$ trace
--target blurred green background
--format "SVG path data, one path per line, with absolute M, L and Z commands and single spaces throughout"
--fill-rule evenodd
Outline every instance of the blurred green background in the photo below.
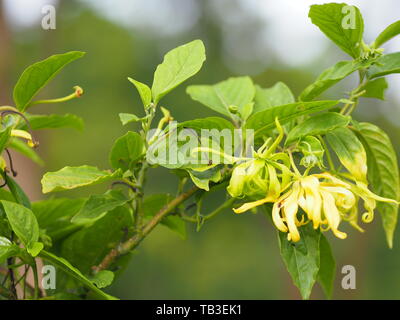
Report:
M 38 113 L 74 113 L 84 118 L 86 124 L 84 132 L 65 130 L 38 133 L 40 144 L 39 152 L 46 162 L 45 168 L 40 168 L 21 158 L 16 157 L 19 180 L 33 199 L 41 199 L 40 178 L 45 171 L 53 171 L 67 165 L 90 164 L 109 169 L 108 154 L 114 140 L 136 126 L 122 127 L 117 116 L 119 112 L 142 113 L 139 96 L 126 78 L 129 76 L 151 85 L 154 70 L 166 51 L 196 38 L 204 40 L 207 51 L 207 61 L 199 74 L 166 97 L 162 104 L 171 110 L 178 121 L 214 115 L 211 111 L 192 101 L 185 93 L 185 86 L 191 83 L 213 83 L 235 75 L 250 74 L 256 82 L 265 87 L 284 80 L 296 95 L 325 68 L 346 57 L 323 36 L 307 17 L 308 5 L 330 1 L 286 0 L 282 1 L 264 0 L 149 0 L 143 1 L 79 0 L 2 0 L 0 4 L 0 96 L 2 105 L 11 103 L 12 88 L 23 68 L 52 54 L 75 50 L 87 51 L 87 56 L 65 69 L 42 94 L 49 98 L 63 96 L 71 92 L 74 85 L 81 85 L 85 90 L 84 98 L 60 105 L 37 107 Z M 188 240 L 184 241 L 163 227 L 158 227 L 140 247 L 125 272 L 108 291 L 123 299 L 299 299 L 297 289 L 293 286 L 280 258 L 275 230 L 263 215 L 245 214 L 239 216 L 227 211 L 206 224 L 198 234 L 191 225 Z M 338 267 L 335 284 L 334 299 L 400 299 L 400 236 L 398 232 L 393 251 L 387 248 L 379 217 L 372 224 L 367 226 L 364 235 L 350 229 L 348 240 L 331 239 Z M 358 120 L 371 121 L 382 126 L 391 137 L 398 152 L 400 131 L 399 100 L 400 81 L 392 76 L 386 101 L 363 100 L 356 114 Z M 400 3 L 395 0 L 347 1 L 360 7 L 366 21 L 366 37 L 369 42 L 388 24 L 400 18 Z M 155 193 L 175 190 L 177 180 L 166 169 L 153 169 L 148 180 L 147 193 Z M 44 4 L 53 4 L 57 10 L 57 30 L 43 30 L 41 26 L 42 8 Z M 357 272 L 357 290 L 343 290 L 341 286 L 341 268 L 345 265 L 355 265 Z M 330 90 L 326 97 L 343 97 L 343 92 L 355 86 L 356 77 Z M 105 186 L 60 195 L 74 196 L 103 191 Z M 207 208 L 215 207 L 224 195 L 218 194 L 207 200 Z M 399 39 L 392 41 L 386 48 L 388 52 L 400 50 Z M 311 298 L 323 298 L 321 290 L 317 287 Z

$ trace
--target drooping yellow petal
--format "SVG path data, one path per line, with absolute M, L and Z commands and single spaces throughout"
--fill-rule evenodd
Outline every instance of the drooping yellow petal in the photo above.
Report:
M 244 204 L 240 207 L 235 209 L 234 207 L 233 210 L 233 211 L 238 214 L 245 212 L 251 209 L 264 204 L 268 202 L 273 202 L 275 199 L 272 197 L 269 196 L 263 199 L 251 202 L 246 203 Z
M 321 185 L 323 186 L 321 188 L 327 191 L 336 195 L 336 205 L 341 209 L 346 212 L 356 205 L 356 199 L 353 193 L 349 190 L 343 187 L 339 187 L 325 186 Z
M 269 188 L 268 193 L 269 191 L 269 196 L 276 198 L 278 198 L 280 194 L 281 190 L 281 186 L 277 176 L 276 170 L 273 166 L 268 164 L 267 166 L 269 175 Z
M 279 230 L 282 232 L 288 232 L 288 230 L 282 219 L 281 214 L 280 216 L 281 206 L 281 202 L 275 202 L 272 209 L 272 218 L 274 223 L 278 230 Z
M 11 136 L 16 137 L 18 137 L 26 140 L 28 145 L 28 146 L 32 148 L 37 146 L 37 143 L 33 141 L 33 139 L 30 133 L 24 130 L 13 129 L 12 131 L 11 129 Z
M 322 197 L 324 214 L 330 228 L 337 238 L 344 239 L 347 237 L 347 234 L 338 230 L 341 218 L 340 219 L 340 214 L 335 204 L 335 200 L 331 193 L 322 189 L 320 189 L 320 193 Z
M 319 191 L 319 186 L 320 184 L 318 179 L 314 176 L 309 176 L 302 180 L 302 185 L 304 189 L 306 202 L 305 203 L 305 209 L 303 208 L 306 212 L 311 220 L 313 221 L 313 225 L 314 229 L 317 229 L 321 222 L 321 214 L 322 202 L 321 197 Z
M 228 193 L 233 197 L 241 197 L 243 193 L 244 183 L 245 185 L 246 179 L 246 169 L 250 164 L 246 162 L 235 167 L 232 173 L 229 185 L 227 188 Z
M 283 208 L 284 214 L 286 221 L 287 226 L 289 230 L 290 238 L 291 241 L 296 242 L 300 240 L 300 235 L 296 225 L 297 221 L 297 217 L 296 217 L 298 210 L 298 199 L 300 188 L 299 183 L 297 180 L 293 185 L 291 194 L 284 200 Z

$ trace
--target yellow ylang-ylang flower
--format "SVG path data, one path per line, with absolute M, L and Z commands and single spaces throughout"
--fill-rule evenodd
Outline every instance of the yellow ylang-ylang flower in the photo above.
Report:
M 276 122 L 279 134 L 275 141 L 270 145 L 272 139 L 268 139 L 257 151 L 253 151 L 253 158 L 246 159 L 241 163 L 235 166 L 232 173 L 229 185 L 227 188 L 228 193 L 233 197 L 238 198 L 258 198 L 266 194 L 269 200 L 273 201 L 277 199 L 282 191 L 289 183 L 291 179 L 290 164 L 290 160 L 287 154 L 283 153 L 273 153 L 283 137 L 283 130 L 276 118 Z
M 366 212 L 362 214 L 362 221 L 367 223 L 372 221 L 373 217 L 373 211 L 376 206 L 376 201 L 397 203 L 395 200 L 383 198 L 371 192 L 364 183 L 358 183 L 354 184 L 347 182 L 335 177 L 329 173 L 322 173 L 305 176 L 297 176 L 293 181 L 288 190 L 279 197 L 274 203 L 272 210 L 272 218 L 277 229 L 288 234 L 288 240 L 295 242 L 300 241 L 300 235 L 298 227 L 308 222 L 312 223 L 315 230 L 319 228 L 323 231 L 331 230 L 335 236 L 341 239 L 345 239 L 347 234 L 339 230 L 339 226 L 342 220 L 347 221 L 354 227 L 362 231 L 358 224 L 358 204 L 360 197 L 364 202 L 364 207 Z M 265 198 L 257 201 L 246 203 L 239 208 L 233 210 L 237 213 L 241 213 L 253 208 L 271 201 L 268 195 Z M 299 209 L 301 208 L 305 214 L 300 217 Z

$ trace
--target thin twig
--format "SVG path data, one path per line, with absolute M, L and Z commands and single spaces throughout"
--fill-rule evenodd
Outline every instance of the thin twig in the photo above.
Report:
M 111 250 L 104 258 L 101 263 L 97 266 L 93 267 L 93 270 L 96 272 L 106 269 L 111 265 L 118 256 L 126 254 L 137 247 L 146 236 L 160 223 L 162 219 L 180 204 L 185 201 L 193 195 L 199 190 L 197 187 L 193 187 L 193 188 L 184 193 L 181 194 L 170 202 L 164 207 L 142 228 L 140 232 L 136 233 L 133 237 L 122 243 L 117 247 Z

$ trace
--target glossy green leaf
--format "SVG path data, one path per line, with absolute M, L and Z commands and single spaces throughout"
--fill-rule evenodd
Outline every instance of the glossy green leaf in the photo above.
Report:
M 75 267 L 67 260 L 61 257 L 59 257 L 49 252 L 42 250 L 40 257 L 58 267 L 66 273 L 72 277 L 77 280 L 89 289 L 91 290 L 99 297 L 106 300 L 115 300 L 117 299 L 107 294 L 102 291 L 91 281 L 86 277 Z
M 174 198 L 168 194 L 154 194 L 146 197 L 143 204 L 143 208 L 144 214 L 146 218 L 151 218 L 156 214 L 164 207 Z M 186 223 L 178 216 L 172 215 L 168 215 L 162 219 L 161 224 L 165 226 L 172 231 L 179 235 L 182 239 L 186 239 L 187 235 L 186 227 Z
M 82 131 L 84 127 L 83 119 L 75 115 L 71 114 L 60 115 L 56 114 L 50 115 L 28 115 L 27 117 L 29 121 L 32 130 L 46 129 L 65 128 L 71 128 Z
M 294 243 L 287 240 L 287 234 L 278 231 L 280 251 L 281 255 L 294 283 L 299 289 L 303 299 L 309 299 L 313 287 L 317 279 L 320 267 L 320 255 L 319 251 L 321 234 L 318 230 L 314 230 L 310 224 L 308 224 L 298 229 L 301 237 L 300 242 Z
M 192 99 L 201 103 L 209 108 L 226 116 L 231 118 L 232 114 L 228 109 L 232 106 L 238 107 L 239 114 L 245 106 L 253 101 L 255 94 L 255 87 L 250 77 L 236 77 L 235 78 L 231 78 L 213 85 L 192 85 L 187 88 L 187 92 L 191 97 Z
M 375 47 L 378 48 L 382 46 L 382 45 L 390 40 L 396 36 L 400 34 L 400 20 L 393 23 L 386 28 L 381 32 L 374 42 Z
M 128 78 L 128 79 L 136 88 L 139 94 L 144 107 L 148 107 L 151 104 L 152 100 L 152 93 L 150 87 L 149 87 L 145 84 L 135 80 L 131 78 Z
M 26 248 L 34 248 L 39 238 L 39 226 L 37 220 L 35 216 L 31 210 L 23 206 L 13 202 L 2 200 L 1 203 L 3 207 L 7 217 L 12 229 L 20 240 L 24 244 Z
M 210 118 L 197 119 L 186 121 L 181 123 L 177 126 L 168 128 L 165 134 L 156 140 L 149 148 L 146 155 L 148 161 L 152 164 L 158 164 L 169 169 L 202 167 L 207 164 L 210 157 L 205 152 L 201 153 L 203 159 L 199 158 L 199 154 L 193 154 L 192 149 L 202 146 L 212 146 L 217 149 L 222 147 L 225 151 L 229 153 L 229 148 L 232 149 L 232 145 L 236 138 L 233 124 L 224 118 L 216 117 L 208 117 Z M 205 164 L 198 163 L 201 160 L 205 161 Z M 202 129 L 207 131 L 202 133 Z
M 120 120 L 123 126 L 129 123 L 141 121 L 141 118 L 140 118 L 133 114 L 125 113 L 120 113 L 119 116 Z
M 334 130 L 327 133 L 326 136 L 327 140 L 337 156 L 342 165 L 348 170 L 355 180 L 363 182 L 367 182 L 367 159 L 365 150 L 362 144 L 353 131 L 348 128 L 338 128 Z
M 96 167 L 84 165 L 79 167 L 65 167 L 59 171 L 46 173 L 41 180 L 43 193 L 46 193 L 73 189 L 85 186 L 89 186 L 98 184 L 116 179 L 121 176 L 121 171 L 117 171 L 113 172 L 100 170 Z
M 103 270 L 95 274 L 95 276 L 90 279 L 99 289 L 107 287 L 111 285 L 114 279 L 114 273 L 111 271 L 107 270 Z
M 233 124 L 229 121 L 223 118 L 219 117 L 206 117 L 208 118 L 203 118 L 185 121 L 178 124 L 179 128 L 188 128 L 193 129 L 199 132 L 202 130 L 210 130 L 214 129 L 218 130 L 222 130 L 226 129 L 230 130 L 234 130 L 234 128 Z
M 334 112 L 326 112 L 312 117 L 306 120 L 295 127 L 290 131 L 287 137 L 286 144 L 288 144 L 306 136 L 321 135 L 333 130 L 339 127 L 343 127 L 347 126 L 351 119 L 350 117 L 341 115 L 341 114 Z
M 45 230 L 47 235 L 51 237 L 54 242 L 66 236 L 80 228 L 80 227 L 71 223 L 71 218 L 79 212 L 86 200 L 82 198 L 75 199 L 61 198 L 55 198 L 38 201 L 32 203 L 32 210 L 37 219 L 41 229 Z
M 130 169 L 131 165 L 143 155 L 144 149 L 144 145 L 142 137 L 138 133 L 130 131 L 121 137 L 116 140 L 111 150 L 110 157 L 110 162 L 113 168 L 116 169 L 120 168 L 124 170 L 124 171 Z
M 7 259 L 18 254 L 20 249 L 16 244 L 14 244 L 8 239 L 4 237 L 0 236 L 0 264 L 4 263 Z
M 35 257 L 43 250 L 44 246 L 45 245 L 41 242 L 34 242 L 31 246 L 27 248 L 28 253 L 33 257 Z
M 254 114 L 247 120 L 246 125 L 246 129 L 255 129 L 255 137 L 264 134 L 268 133 L 271 129 L 275 128 L 275 118 L 278 117 L 281 124 L 284 124 L 291 120 L 303 115 L 305 115 L 313 113 L 331 108 L 339 103 L 339 101 L 317 101 L 313 102 L 301 102 L 285 105 L 272 107 L 263 111 Z
M 317 97 L 322 93 L 342 80 L 354 72 L 361 69 L 366 67 L 370 64 L 369 62 L 349 61 L 342 61 L 329 68 L 323 71 L 318 77 L 315 82 L 310 85 L 303 91 L 299 97 L 300 101 L 310 101 Z
M 205 171 L 198 171 L 189 169 L 188 172 L 194 184 L 199 188 L 204 190 L 209 191 L 209 186 L 210 182 L 214 182 L 216 183 L 220 181 L 222 177 L 221 174 L 221 168 L 218 167 L 220 166 L 216 166 L 212 168 Z
M 385 98 L 385 92 L 388 87 L 388 84 L 385 78 L 379 78 L 374 80 L 373 80 L 366 83 L 360 90 L 365 90 L 365 93 L 361 96 L 363 97 L 370 98 L 374 98 L 382 100 L 386 99 Z
M 363 143 L 367 153 L 368 175 L 368 179 L 374 192 L 380 196 L 396 200 L 400 200 L 400 185 L 398 164 L 395 150 L 390 139 L 384 131 L 375 125 L 368 123 L 360 123 L 358 126 L 360 138 Z M 393 238 L 398 219 L 398 205 L 393 203 L 377 202 L 377 208 L 383 220 L 383 226 L 386 233 L 387 242 L 390 248 L 393 246 Z
M 330 298 L 332 297 L 334 281 L 335 277 L 336 269 L 336 265 L 330 245 L 328 241 L 325 236 L 321 234 L 319 246 L 320 254 L 320 267 L 318 275 L 318 281 L 327 297 Z
M 397 53 L 394 53 L 383 55 L 379 58 L 378 58 L 376 62 L 369 70 L 368 74 L 369 78 L 373 79 L 374 78 L 383 76 L 396 73 L 400 73 L 400 52 L 395 52 Z
M 360 53 L 360 47 L 364 30 L 364 24 L 362 16 L 358 8 L 357 7 L 348 5 L 344 3 L 327 3 L 329 4 L 316 5 L 312 5 L 309 12 L 309 16 L 313 24 L 314 24 L 330 39 L 345 52 L 354 58 L 358 57 Z
M 295 102 L 295 98 L 292 92 L 288 86 L 282 82 L 277 82 L 275 85 L 269 88 L 262 88 L 255 84 L 255 92 L 253 113 L 258 113 L 256 112 L 262 111 L 271 107 L 276 106 L 289 104 Z
M 3 174 L 5 173 L 3 172 L 2 174 L 3 178 L 7 183 L 8 188 L 12 194 L 14 198 L 17 203 L 22 205 L 29 209 L 31 208 L 31 204 L 29 199 L 28 197 L 19 185 L 11 176 Z
M 125 204 L 129 200 L 121 191 L 117 190 L 110 190 L 105 193 L 100 195 L 91 195 L 77 214 L 73 217 L 71 221 L 72 223 L 83 224 L 90 222 L 93 222 L 100 218 L 109 211 L 114 209 Z
M 69 63 L 83 56 L 83 52 L 74 51 L 66 53 L 54 55 L 44 60 L 29 66 L 22 74 L 15 86 L 13 94 L 15 104 L 19 110 L 24 111 L 37 93 Z
M 28 146 L 25 142 L 21 140 L 16 138 L 12 138 L 9 142 L 9 147 L 14 150 L 18 152 L 31 160 L 37 164 L 41 166 L 45 165 L 43 160 L 34 149 Z
M 152 94 L 154 103 L 158 103 L 162 97 L 189 78 L 196 74 L 201 68 L 206 58 L 205 53 L 205 48 L 203 42 L 200 40 L 195 40 L 184 45 L 178 47 L 172 50 L 165 55 L 164 60 L 157 68 L 154 75 L 154 79 L 152 87 Z
M 7 146 L 7 143 L 8 145 L 10 139 L 11 133 L 12 128 L 8 127 L 10 128 L 6 128 L 4 131 L 0 132 L 0 154 L 2 153 Z
M 132 235 L 131 228 L 133 224 L 131 212 L 125 206 L 120 206 L 109 212 L 108 214 L 97 220 L 91 225 L 72 234 L 63 241 L 61 248 L 61 255 L 77 268 L 85 275 L 90 275 L 92 272 L 92 267 L 98 265 L 109 252 L 121 242 L 121 239 L 126 239 Z

